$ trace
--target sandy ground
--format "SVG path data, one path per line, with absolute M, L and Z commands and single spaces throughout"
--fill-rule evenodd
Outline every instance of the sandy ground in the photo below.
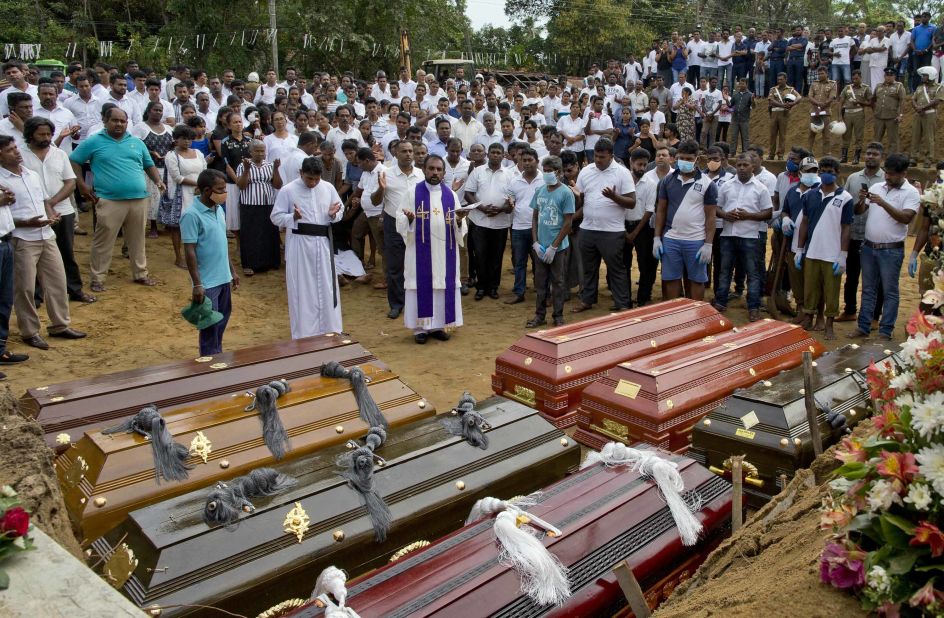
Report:
M 178 313 L 189 301 L 190 282 L 186 271 L 174 267 L 170 238 L 162 232 L 160 238 L 147 241 L 148 266 L 161 285 L 148 288 L 130 283 L 129 261 L 121 257 L 117 243 L 106 290 L 95 304 L 71 303 L 73 326 L 90 334 L 86 340 L 68 341 L 49 338 L 51 350 L 43 351 L 23 345 L 13 319 L 9 347 L 32 356 L 26 364 L 4 368 L 8 382 L 17 397 L 27 388 L 198 356 L 197 333 Z M 464 326 L 447 343 L 431 340 L 424 346 L 416 345 L 401 319 L 388 320 L 385 291 L 357 284 L 341 288 L 344 325 L 348 332 L 400 374 L 406 382 L 442 410 L 451 408 L 464 389 L 481 398 L 490 394 L 490 378 L 496 356 L 526 332 L 525 323 L 534 313 L 534 296 L 530 281 L 525 303 L 509 306 L 488 297 L 475 303 L 471 294 L 463 299 Z M 283 270 L 244 278 L 234 297 L 234 310 L 223 342 L 226 350 L 290 338 Z M 916 307 L 917 289 L 915 281 L 903 274 L 900 325 Z M 89 236 L 76 236 L 76 256 L 87 284 Z M 748 321 L 744 299 L 731 301 L 727 314 L 739 325 Z M 605 314 L 613 302 L 603 287 L 599 304 L 591 311 L 579 315 L 580 319 Z M 830 348 L 842 345 L 854 324 L 838 324 L 838 340 L 828 343 Z M 506 257 L 501 292 L 506 299 L 511 285 L 510 258 Z M 91 230 L 90 214 L 81 214 L 81 226 Z M 569 313 L 570 302 L 565 310 L 568 322 L 577 318 Z M 896 338 L 904 338 L 903 325 L 896 330 Z M 659 286 L 657 282 L 654 299 L 659 300 Z

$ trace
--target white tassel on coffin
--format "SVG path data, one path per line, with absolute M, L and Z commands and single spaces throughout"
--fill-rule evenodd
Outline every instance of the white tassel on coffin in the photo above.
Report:
M 324 618 L 359 618 L 358 614 L 352 609 L 345 606 L 347 591 L 345 586 L 347 577 L 344 572 L 334 566 L 330 566 L 323 571 L 316 580 L 315 588 L 311 596 L 319 606 L 325 609 Z
M 684 546 L 696 545 L 702 530 L 702 525 L 694 516 L 690 507 L 681 496 L 681 492 L 685 489 L 683 481 L 676 464 L 661 457 L 654 450 L 635 449 L 618 442 L 609 442 L 599 452 L 591 451 L 581 467 L 584 468 L 599 463 L 609 466 L 629 465 L 635 471 L 654 480 L 670 509 Z M 694 511 L 700 509 L 696 504 Z
M 520 575 L 522 592 L 539 604 L 560 606 L 570 595 L 570 586 L 567 576 L 567 570 L 556 557 L 548 551 L 532 531 L 520 527 L 528 525 L 545 530 L 550 537 L 561 536 L 561 531 L 552 525 L 524 511 L 519 507 L 534 505 L 533 499 L 525 498 L 509 501 L 486 497 L 477 502 L 470 513 L 467 524 L 486 516 L 496 514 L 493 530 L 502 548 L 499 558 L 502 563 L 510 566 Z

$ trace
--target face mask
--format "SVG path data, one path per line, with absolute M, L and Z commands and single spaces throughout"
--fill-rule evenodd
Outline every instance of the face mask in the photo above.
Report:
M 830 185 L 835 183 L 837 178 L 836 174 L 830 173 L 821 173 L 820 178 L 821 182 L 825 185 Z
M 800 182 L 806 186 L 810 187 L 816 184 L 818 180 L 818 175 L 815 173 L 809 172 L 811 173 L 803 173 L 801 176 Z
M 799 164 L 789 159 L 786 163 L 786 170 L 791 173 L 796 173 L 799 169 Z
M 543 178 L 545 185 L 550 186 L 557 184 L 558 182 L 557 176 L 555 172 L 543 172 Z
M 721 166 L 721 162 L 719 161 L 708 161 L 707 164 L 707 169 L 712 172 L 715 172 L 719 170 Z
M 214 203 L 218 205 L 225 204 L 227 197 L 227 193 L 221 193 L 211 192 L 210 196 L 210 200 Z
M 679 171 L 684 174 L 689 174 L 693 172 L 695 166 L 694 162 L 682 160 L 677 160 L 677 167 Z

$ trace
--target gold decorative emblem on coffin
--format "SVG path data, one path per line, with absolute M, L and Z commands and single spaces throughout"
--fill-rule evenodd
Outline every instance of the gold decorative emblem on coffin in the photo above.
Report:
M 591 424 L 590 429 L 618 441 L 626 443 L 629 439 L 629 430 L 627 426 L 609 419 L 602 419 L 602 426 Z
M 126 543 L 121 543 L 110 556 L 103 567 L 103 576 L 106 581 L 116 589 L 121 589 L 129 579 L 138 564 L 133 552 Z
M 89 467 L 85 459 L 81 456 L 77 456 L 74 462 L 64 473 L 64 482 L 71 487 L 76 486 L 83 478 Z
M 402 548 L 393 554 L 388 562 L 395 562 L 407 555 L 430 545 L 430 542 L 423 540 L 419 540 L 408 545 Z
M 536 396 L 535 391 L 526 387 L 519 385 L 515 385 L 514 393 L 505 390 L 505 396 L 518 401 L 530 407 L 535 407 L 536 403 Z
M 310 525 L 310 518 L 299 502 L 295 502 L 295 506 L 287 513 L 283 524 L 285 532 L 295 535 L 299 543 L 301 543 L 305 534 L 308 530 Z
M 280 603 L 259 614 L 256 618 L 278 618 L 287 615 L 290 611 L 298 608 L 306 604 L 308 601 L 304 599 L 297 598 L 293 598 Z
M 198 456 L 202 459 L 203 463 L 207 463 L 208 457 L 212 449 L 212 442 L 205 435 L 202 431 L 198 431 L 192 440 L 189 449 L 190 453 Z

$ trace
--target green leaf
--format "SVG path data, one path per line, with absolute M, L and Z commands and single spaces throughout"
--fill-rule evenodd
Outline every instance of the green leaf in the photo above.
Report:
M 906 533 L 895 524 L 890 521 L 884 515 L 879 519 L 881 534 L 886 543 L 900 549 L 905 549 L 909 548 L 909 543 L 911 535 Z
M 901 450 L 902 445 L 900 442 L 893 440 L 880 440 L 876 439 L 867 441 L 863 446 L 866 449 L 870 450 L 875 449 L 886 450 L 892 452 L 897 452 Z
M 841 476 L 851 480 L 856 480 L 864 478 L 868 475 L 871 470 L 871 466 L 866 465 L 864 462 L 857 462 L 853 461 L 845 464 L 836 470 L 835 473 L 837 476 Z
M 935 564 L 933 565 L 925 565 L 914 568 L 914 571 L 919 572 L 926 572 L 936 570 L 944 571 L 944 564 Z
M 903 517 L 886 512 L 882 514 L 882 518 L 900 529 L 910 536 L 913 536 L 916 526 L 907 519 Z
M 0 569 L 0 590 L 5 590 L 9 588 L 10 580 L 8 575 L 5 570 Z
M 909 573 L 917 560 L 925 551 L 912 548 L 907 550 L 901 551 L 897 553 L 888 560 L 888 574 L 901 575 Z

